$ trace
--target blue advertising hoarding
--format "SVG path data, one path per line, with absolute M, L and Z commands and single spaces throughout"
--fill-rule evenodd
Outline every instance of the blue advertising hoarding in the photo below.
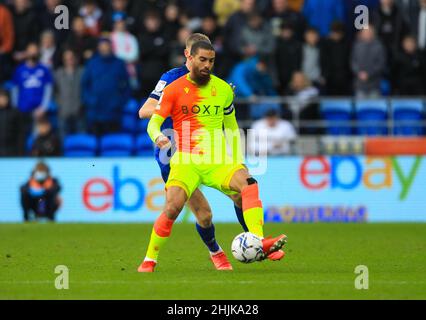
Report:
M 302 157 L 268 158 L 265 174 L 255 176 L 260 185 L 261 198 L 265 209 L 265 222 L 368 222 L 426 221 L 426 160 L 421 157 L 393 157 L 387 158 L 348 156 L 333 156 L 331 157 Z M 160 212 L 164 203 L 164 187 L 157 165 L 153 159 L 141 158 L 110 159 L 95 158 L 91 159 L 46 159 L 54 177 L 58 178 L 63 188 L 61 193 L 62 205 L 57 215 L 58 222 L 153 222 Z M 29 177 L 37 159 L 9 159 L 0 161 L 0 191 L 1 197 L 0 222 L 22 222 L 19 188 Z M 211 205 L 215 222 L 237 222 L 231 200 L 217 191 L 203 186 L 202 189 Z M 178 220 L 195 221 L 189 211 L 185 210 Z

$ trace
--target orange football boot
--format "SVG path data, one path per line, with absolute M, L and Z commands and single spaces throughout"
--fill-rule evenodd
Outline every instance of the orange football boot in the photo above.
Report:
M 218 270 L 233 270 L 232 266 L 229 261 L 227 257 L 223 251 L 219 251 L 221 252 L 211 255 L 211 259 L 217 271 Z
M 270 254 L 278 251 L 284 246 L 287 241 L 287 236 L 283 234 L 279 236 L 274 238 L 269 237 L 265 238 L 262 240 L 263 246 L 263 254 L 259 260 L 263 260 L 267 258 Z
M 279 250 L 274 252 L 273 252 L 268 255 L 267 258 L 272 261 L 278 261 L 285 257 L 285 252 L 283 250 Z
M 141 265 L 139 266 L 138 271 L 138 272 L 143 273 L 154 272 L 154 269 L 156 265 L 156 262 L 152 261 L 143 261 Z

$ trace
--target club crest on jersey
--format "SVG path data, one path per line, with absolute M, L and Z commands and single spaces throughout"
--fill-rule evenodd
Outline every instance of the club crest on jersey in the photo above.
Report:
M 211 96 L 216 96 L 217 94 L 217 90 L 215 86 L 214 85 L 211 89 Z
M 187 87 L 185 87 L 184 90 L 187 95 L 189 92 L 189 88 Z

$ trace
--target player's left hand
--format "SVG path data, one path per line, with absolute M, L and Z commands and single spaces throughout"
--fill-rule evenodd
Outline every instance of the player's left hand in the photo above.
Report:
M 171 148 L 172 145 L 170 141 L 167 136 L 162 135 L 157 138 L 156 142 L 155 142 L 157 146 L 161 149 L 166 149 Z

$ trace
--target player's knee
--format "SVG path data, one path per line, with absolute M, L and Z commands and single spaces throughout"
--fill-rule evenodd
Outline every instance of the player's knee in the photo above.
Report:
M 176 219 L 182 210 L 183 209 L 183 205 L 178 204 L 177 202 L 171 201 L 167 203 L 165 209 L 165 213 L 169 219 Z

